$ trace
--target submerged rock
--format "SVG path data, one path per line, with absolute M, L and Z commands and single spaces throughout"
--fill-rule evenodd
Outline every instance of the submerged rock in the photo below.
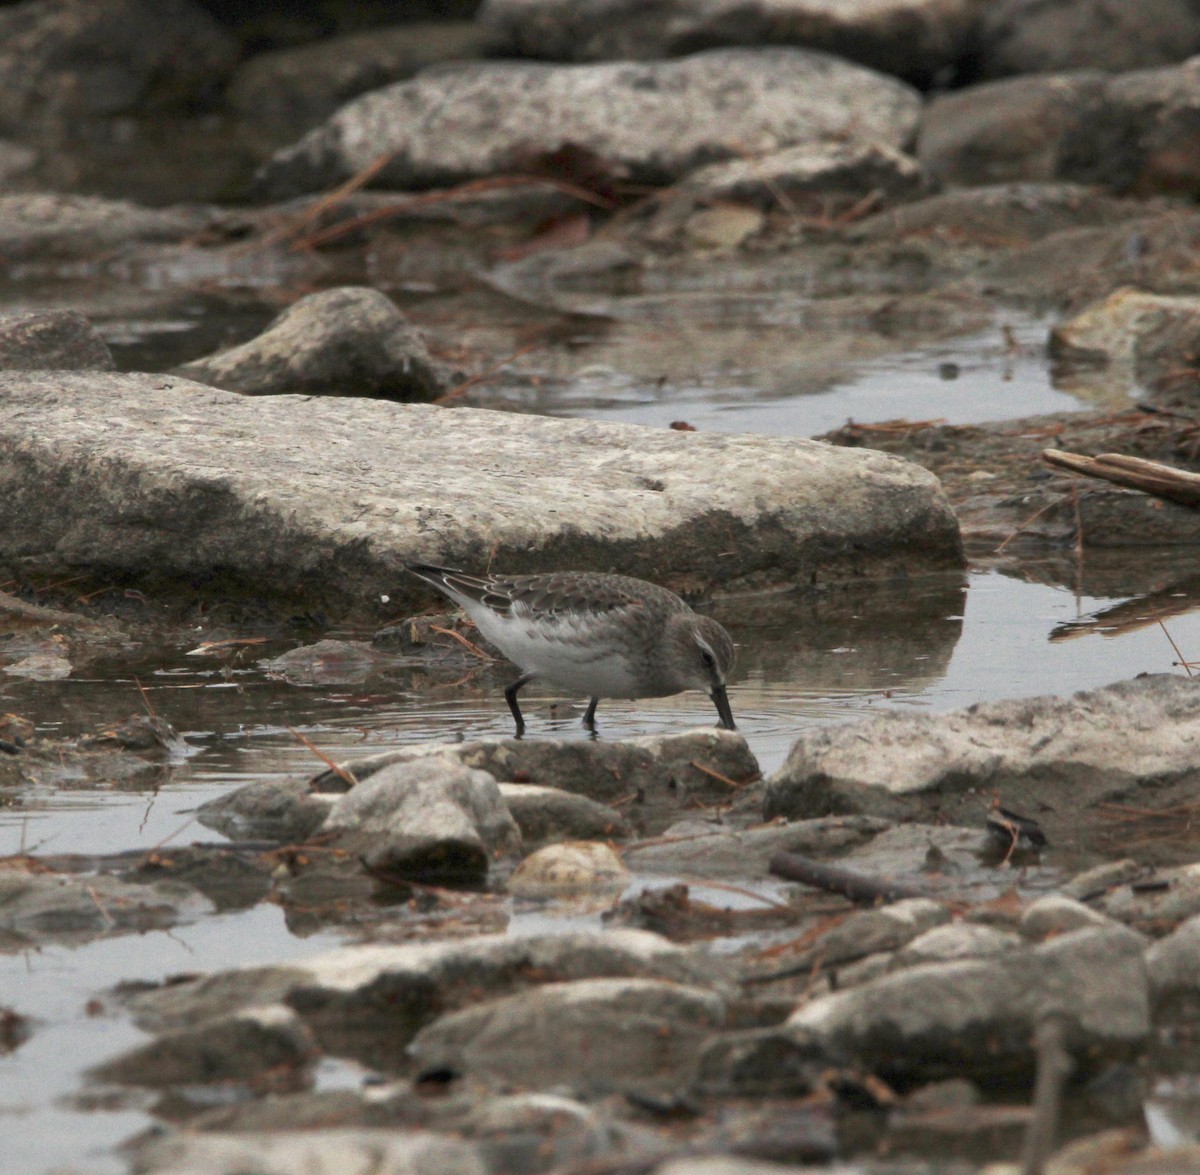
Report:
M 560 150 L 565 142 L 598 156 L 640 182 L 667 183 L 706 163 L 816 141 L 852 137 L 902 147 L 912 135 L 921 102 L 916 92 L 897 80 L 822 54 L 792 49 L 735 50 L 731 48 L 670 60 L 563 66 L 520 61 L 453 64 L 357 98 L 293 146 L 276 154 L 259 174 L 259 191 L 274 200 L 333 186 L 387 154 L 390 158 L 374 182 L 403 189 L 448 185 L 502 172 L 529 172 L 530 162 Z
M 421 336 L 387 296 L 371 288 L 342 287 L 306 296 L 285 310 L 259 336 L 233 348 L 181 365 L 176 374 L 211 386 L 251 395 L 308 394 L 342 396 L 367 396 L 400 401 L 428 401 L 450 388 L 450 373 L 432 359 Z
M 530 855 L 517 866 L 507 883 L 508 891 L 520 897 L 541 898 L 569 895 L 613 894 L 621 892 L 630 881 L 630 875 L 619 857 L 608 845 L 597 842 L 566 842 L 547 846 Z
M 0 872 L 0 944 L 12 949 L 42 942 L 78 942 L 115 934 L 160 929 L 195 919 L 213 909 L 209 902 L 190 886 L 163 879 L 136 885 L 104 874 L 96 876 L 45 872 L 18 858 L 11 858 Z
M 418 582 L 398 569 L 405 559 L 434 558 L 471 567 L 489 550 L 498 566 L 514 572 L 538 568 L 615 568 L 684 590 L 749 582 L 761 586 L 821 578 L 957 566 L 962 558 L 957 525 L 936 479 L 912 464 L 864 450 L 850 451 L 800 439 L 727 436 L 350 398 L 280 396 L 252 399 L 165 376 L 9 373 L 0 375 L 0 436 L 10 456 L 0 498 L 0 523 L 26 574 L 77 574 L 83 570 L 156 584 L 177 577 L 221 591 L 246 590 L 257 600 L 300 601 L 345 612 L 388 594 L 399 608 L 425 598 Z

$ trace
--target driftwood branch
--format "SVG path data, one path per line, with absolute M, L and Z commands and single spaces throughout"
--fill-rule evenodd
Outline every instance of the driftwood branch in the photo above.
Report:
M 769 867 L 770 874 L 841 895 L 854 902 L 894 901 L 905 898 L 929 896 L 929 888 L 917 884 L 891 881 L 838 866 L 827 864 L 790 852 L 779 852 L 772 857 Z
M 1052 449 L 1042 451 L 1042 459 L 1047 465 L 1074 473 L 1104 480 L 1192 508 L 1200 508 L 1200 475 L 1182 470 L 1160 463 L 1121 454 L 1103 454 L 1093 457 Z

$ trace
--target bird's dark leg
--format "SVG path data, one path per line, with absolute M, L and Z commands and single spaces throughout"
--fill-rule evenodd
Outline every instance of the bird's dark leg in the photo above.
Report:
M 503 691 L 516 725 L 515 737 L 519 739 L 523 737 L 525 730 L 525 723 L 517 699 L 517 692 L 533 678 L 534 674 L 524 674 Z
M 594 738 L 596 734 L 596 729 L 595 716 L 598 703 L 600 699 L 597 697 L 592 697 L 586 710 L 582 720 L 584 727 L 590 731 Z

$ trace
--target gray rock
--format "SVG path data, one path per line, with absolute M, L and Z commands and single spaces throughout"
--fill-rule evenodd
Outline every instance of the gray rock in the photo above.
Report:
M 889 965 L 890 971 L 930 963 L 949 962 L 964 959 L 979 959 L 1003 955 L 1022 945 L 1020 936 L 988 926 L 963 922 L 955 922 L 937 926 L 916 937 L 894 953 Z
M 1200 298 L 1159 295 L 1124 286 L 1050 330 L 1049 354 L 1061 360 L 1106 364 L 1131 385 L 1153 386 L 1162 381 L 1168 389 L 1178 385 L 1178 373 L 1192 362 L 1200 340 Z
M 917 966 L 846 991 L 819 998 L 797 1010 L 784 1029 L 833 1053 L 846 1052 L 887 1080 L 935 1080 L 951 1076 L 981 1076 L 993 1081 L 1002 1073 L 1029 1079 L 1033 1066 L 1032 1037 L 1040 1018 L 1051 1013 L 1064 1017 L 1065 1044 L 1083 1070 L 1090 1071 L 1107 1060 L 1131 1057 L 1149 1035 L 1148 986 L 1140 936 L 1120 927 L 1081 930 L 1059 936 L 1048 943 L 982 959 Z
M 577 795 L 558 788 L 525 784 L 501 783 L 500 793 L 520 830 L 523 845 L 527 848 L 553 841 L 625 839 L 632 835 L 632 826 L 617 810 L 581 795 Z
M 0 317 L 0 369 L 15 370 L 86 370 L 109 371 L 114 369 L 113 358 L 103 338 L 83 315 L 66 310 L 28 312 Z
M 668 4 L 643 5 L 629 0 L 485 0 L 478 19 L 505 35 L 512 51 L 524 56 L 569 60 L 665 57 L 709 45 L 797 44 L 815 48 L 923 83 L 954 65 L 967 46 L 979 6 L 974 0 L 841 0 L 833 5 L 826 0 L 676 0 Z
M 1146 216 L 1145 202 L 1119 198 L 1073 183 L 999 183 L 984 187 L 952 190 L 875 214 L 849 230 L 854 239 L 885 242 L 892 248 L 899 239 L 928 239 L 931 235 L 953 240 L 958 248 L 970 245 L 982 246 L 992 253 L 999 238 L 1013 247 L 1077 229 L 1081 226 L 1118 224 Z
M 1104 185 L 1113 190 L 1144 196 L 1160 192 L 1184 194 L 1193 192 L 1200 181 L 1200 164 L 1193 149 L 1195 124 L 1200 112 L 1200 57 L 1179 65 L 1114 75 L 1078 121 L 1066 130 L 1060 149 L 1060 177 L 1078 182 Z M 1200 20 L 1199 13 L 1192 18 L 1194 27 Z
M 164 1136 L 146 1135 L 136 1143 L 132 1166 L 137 1175 L 221 1175 L 252 1171 L 257 1175 L 345 1175 L 349 1172 L 369 1171 L 381 1175 L 488 1175 L 476 1147 L 456 1139 L 418 1130 L 372 1129 L 321 1129 L 254 1133 L 233 1133 L 177 1131 Z
M 761 877 L 766 874 L 771 857 L 781 851 L 820 855 L 835 854 L 865 843 L 888 827 L 888 822 L 868 817 L 851 816 L 768 825 L 739 830 L 691 821 L 667 829 L 648 844 L 628 846 L 624 851 L 628 863 L 641 874 L 690 874 L 707 877 Z
M 520 832 L 500 794 L 495 778 L 486 772 L 429 758 L 412 762 L 390 764 L 364 778 L 333 804 L 319 832 L 335 833 L 334 845 L 355 852 L 369 868 L 391 876 L 429 881 L 452 879 L 458 881 L 483 879 L 493 858 L 513 855 L 520 850 Z
M 79 257 L 128 248 L 131 243 L 178 241 L 202 229 L 211 219 L 204 209 L 184 207 L 151 210 L 129 202 L 89 196 L 39 192 L 0 194 L 0 254 L 11 260 L 39 260 Z
M 594 1095 L 657 1086 L 675 1087 L 689 1074 L 702 1042 L 724 1022 L 724 1000 L 710 990 L 657 980 L 623 978 L 552 984 L 443 1016 L 419 1032 L 408 1049 L 419 1071 L 448 1070 L 485 1083 L 539 1091 L 565 1085 Z
M 334 113 L 340 105 L 367 91 L 410 77 L 426 67 L 452 60 L 472 59 L 486 55 L 500 41 L 496 34 L 476 22 L 406 22 L 402 24 L 322 39 L 313 43 L 272 50 L 252 56 L 235 73 L 224 95 L 224 104 L 241 117 L 250 135 L 270 149 L 292 141 Z
M 895 951 L 947 924 L 952 915 L 943 904 L 927 899 L 916 898 L 903 900 L 880 908 L 853 912 L 818 939 L 805 954 L 824 967 L 835 967 L 878 953 Z
M 0 434 L 8 454 L 0 489 L 0 528 L 28 574 L 110 574 L 209 581 L 218 573 L 223 597 L 236 585 L 255 596 L 339 609 L 389 593 L 398 609 L 428 599 L 418 581 L 398 570 L 403 559 L 424 558 L 468 566 L 482 563 L 484 549 L 507 571 L 573 566 L 620 570 L 678 588 L 792 582 L 821 569 L 821 578 L 960 565 L 958 525 L 936 478 L 913 464 L 867 450 L 848 450 L 801 439 L 730 436 L 348 398 L 245 397 L 162 376 L 0 373 Z M 313 458 L 313 437 L 321 438 L 320 461 Z M 616 779 L 606 794 L 624 793 Z
M 1173 1000 L 1200 995 L 1200 915 L 1194 915 L 1182 923 L 1170 934 L 1154 943 L 1147 949 L 1145 957 L 1152 1002 L 1156 1008 Z
M 1104 0 L 992 0 L 980 7 L 975 49 L 979 74 L 986 77 L 1052 72 L 1083 68 L 1126 71 L 1180 61 L 1200 49 L 1200 14 L 1188 0 L 1142 0 L 1136 5 L 1112 4 Z
M 668 1159 L 652 1169 L 651 1175 L 800 1175 L 804 1172 L 813 1170 L 811 1166 L 782 1166 L 777 1163 L 739 1155 L 727 1154 L 690 1155 Z
M 1200 863 L 1187 866 L 1155 870 L 1150 887 L 1135 883 L 1114 888 L 1096 901 L 1095 905 L 1109 917 L 1123 923 L 1158 934 L 1200 913 Z
M 186 1027 L 202 1020 L 231 1016 L 246 1008 L 282 1003 L 295 1009 L 328 1053 L 356 1058 L 391 1072 L 403 1064 L 402 1047 L 420 1028 L 446 1012 L 548 983 L 605 977 L 658 979 L 673 984 L 713 987 L 725 983 L 723 970 L 714 960 L 691 953 L 652 933 L 621 930 L 515 937 L 501 934 L 419 945 L 349 947 L 287 966 L 246 968 L 213 973 L 132 996 L 128 1002 L 139 1027 L 161 1032 Z
M 915 160 L 904 152 L 878 142 L 845 141 L 807 143 L 769 154 L 708 165 L 689 174 L 671 195 L 698 201 L 731 200 L 767 209 L 777 209 L 788 201 L 814 195 L 824 199 L 841 195 L 854 199 L 876 192 L 888 198 L 903 198 L 917 194 L 922 186 L 922 170 Z
M 478 1147 L 490 1172 L 514 1171 L 545 1172 L 604 1158 L 611 1160 L 625 1124 L 611 1118 L 601 1109 L 561 1095 L 534 1093 L 480 1098 L 462 1119 L 454 1121 L 454 1128 Z
M 283 843 L 301 843 L 313 836 L 325 819 L 337 797 L 330 794 L 313 794 L 306 781 L 285 781 L 266 779 L 227 792 L 198 806 L 196 816 L 198 822 L 234 840 L 268 840 Z
M 920 101 L 916 92 L 899 81 L 821 54 L 787 49 L 711 51 L 673 60 L 560 67 L 526 62 L 487 62 L 445 67 L 357 98 L 295 145 L 279 153 L 259 172 L 259 190 L 266 198 L 283 198 L 329 187 L 359 172 L 383 153 L 392 156 L 374 182 L 405 189 L 454 184 L 498 173 L 528 170 L 528 160 L 560 150 L 565 142 L 599 155 L 640 182 L 669 183 L 701 165 L 735 157 L 746 149 L 759 153 L 846 135 L 902 148 L 915 130 Z
M 1039 941 L 1064 933 L 1090 926 L 1102 926 L 1111 924 L 1111 920 L 1080 902 L 1062 894 L 1050 894 L 1031 902 L 1022 913 L 1019 925 L 1021 934 L 1028 939 Z
M 449 373 L 433 361 L 419 333 L 384 294 L 369 288 L 346 287 L 322 291 L 302 298 L 277 317 L 262 334 L 234 348 L 182 365 L 175 373 L 204 384 L 250 395 L 306 394 L 375 397 L 402 401 L 434 399 L 450 386 Z
M 49 133 L 80 133 L 80 124 L 126 115 L 181 109 L 211 97 L 232 68 L 239 52 L 235 40 L 198 4 L 183 0 L 93 0 L 83 6 L 48 0 L 34 0 L 0 9 L 0 128 L 32 141 Z
M 597 841 L 568 841 L 545 846 L 522 860 L 507 880 L 507 890 L 515 896 L 539 900 L 570 901 L 577 906 L 599 897 L 604 907 L 608 906 L 612 895 L 623 892 L 632 878 L 618 855 L 608 844 Z
M 277 1079 L 284 1069 L 295 1071 L 304 1069 L 316 1056 L 312 1039 L 294 1011 L 276 1005 L 251 1009 L 226 1019 L 214 1020 L 166 1034 L 90 1069 L 92 1079 L 124 1085 L 152 1088 L 221 1083 L 250 1083 L 271 1072 Z
M 190 887 L 167 880 L 135 885 L 107 875 L 77 875 L 17 869 L 0 870 L 0 934 L 17 944 L 45 942 L 78 942 L 116 934 L 161 929 L 192 920 L 212 911 L 211 903 Z
M 1083 903 L 1101 897 L 1107 891 L 1144 877 L 1147 871 L 1143 863 L 1129 858 L 1099 864 L 1076 875 L 1060 887 L 1062 894 L 1066 897 Z
M 824 1073 L 845 1059 L 833 1056 L 813 1037 L 799 1031 L 782 1032 L 776 1027 L 715 1033 L 702 1048 L 698 1057 L 693 1084 L 695 1091 L 704 1096 L 729 1097 L 805 1097 L 821 1086 Z
M 1194 746 L 1200 735 L 1197 684 L 1182 676 L 1151 675 L 1062 698 L 1045 697 L 984 703 L 938 716 L 884 713 L 865 723 L 828 727 L 804 735 L 793 747 L 782 769 L 767 782 L 765 816 L 805 817 L 837 812 L 912 814 L 922 810 L 922 800 L 936 801 L 943 818 L 979 811 L 978 791 L 997 791 L 1006 805 L 1018 810 L 1037 810 L 1052 843 L 1068 842 L 1078 831 L 1078 810 L 1116 795 L 1125 798 L 1143 782 L 1160 789 L 1170 780 L 1186 780 L 1195 771 Z
M 659 832 L 676 819 L 682 805 L 730 799 L 731 789 L 719 776 L 745 785 L 758 781 L 759 768 L 742 735 L 714 729 L 642 737 L 614 742 L 528 739 L 482 740 L 457 744 L 420 744 L 345 764 L 360 780 L 389 764 L 413 762 L 428 758 L 486 771 L 500 782 L 516 779 L 586 796 L 600 803 L 620 803 L 629 820 L 641 831 Z M 311 782 L 315 790 L 340 787 L 333 772 L 323 772 Z
M 1022 77 L 970 87 L 934 97 L 923 110 L 917 143 L 917 158 L 931 176 L 947 185 L 987 185 L 1024 181 L 1048 182 L 1059 178 L 1061 144 L 1065 136 L 1096 102 L 1107 77 L 1094 71 L 1067 74 Z
M 395 665 L 395 659 L 363 642 L 332 639 L 323 639 L 312 644 L 295 648 L 277 657 L 260 662 L 261 667 L 270 674 L 297 685 L 336 684 L 360 684 L 384 666 Z

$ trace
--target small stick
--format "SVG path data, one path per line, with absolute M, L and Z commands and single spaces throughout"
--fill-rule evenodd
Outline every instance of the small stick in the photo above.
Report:
M 326 764 L 328 768 L 351 787 L 358 786 L 358 781 L 348 769 L 338 764 L 322 751 L 309 739 L 290 725 L 285 728 L 309 750 Z
M 1042 1175 L 1046 1159 L 1054 1147 L 1058 1126 L 1063 1088 L 1075 1065 L 1064 1045 L 1064 1017 L 1059 1013 L 1049 1013 L 1041 1018 L 1035 1030 L 1036 1073 L 1033 1100 L 1033 1116 L 1025 1137 L 1022 1156 L 1023 1175 Z
M 1156 618 L 1157 622 L 1161 628 L 1179 659 L 1178 664 L 1185 668 L 1186 673 L 1189 677 L 1193 677 L 1191 665 L 1183 656 L 1181 651 L 1167 629 L 1161 618 Z
M 734 790 L 739 790 L 758 780 L 754 779 L 743 782 L 737 782 L 717 771 L 704 765 L 693 758 L 689 764 L 694 768 L 704 774 L 724 784 Z
M 496 658 L 491 656 L 461 634 L 451 629 L 431 625 L 430 630 L 436 633 L 449 636 L 460 643 L 469 651 L 481 659 L 488 662 L 495 662 Z
M 778 852 L 772 858 L 768 869 L 771 874 L 845 896 L 851 901 L 873 903 L 880 901 L 892 901 L 904 898 L 929 896 L 929 888 L 911 883 L 889 881 L 835 865 L 827 865 L 794 853 Z
M 523 346 L 478 374 L 467 379 L 435 399 L 434 403 L 443 404 L 459 397 L 473 386 L 487 379 L 525 354 L 544 346 L 543 341 L 537 341 Z
M 359 172 L 337 187 L 320 197 L 302 214 L 262 238 L 253 244 L 251 251 L 266 248 L 297 234 L 306 227 L 318 220 L 323 213 L 333 207 L 374 178 L 394 157 L 396 151 L 390 151 L 379 156 Z
M 994 550 L 994 554 L 1001 554 L 1005 547 L 1025 529 L 1041 516 L 1061 504 L 1061 500 L 1055 500 L 1042 507 L 1016 527 L 1012 533 Z

